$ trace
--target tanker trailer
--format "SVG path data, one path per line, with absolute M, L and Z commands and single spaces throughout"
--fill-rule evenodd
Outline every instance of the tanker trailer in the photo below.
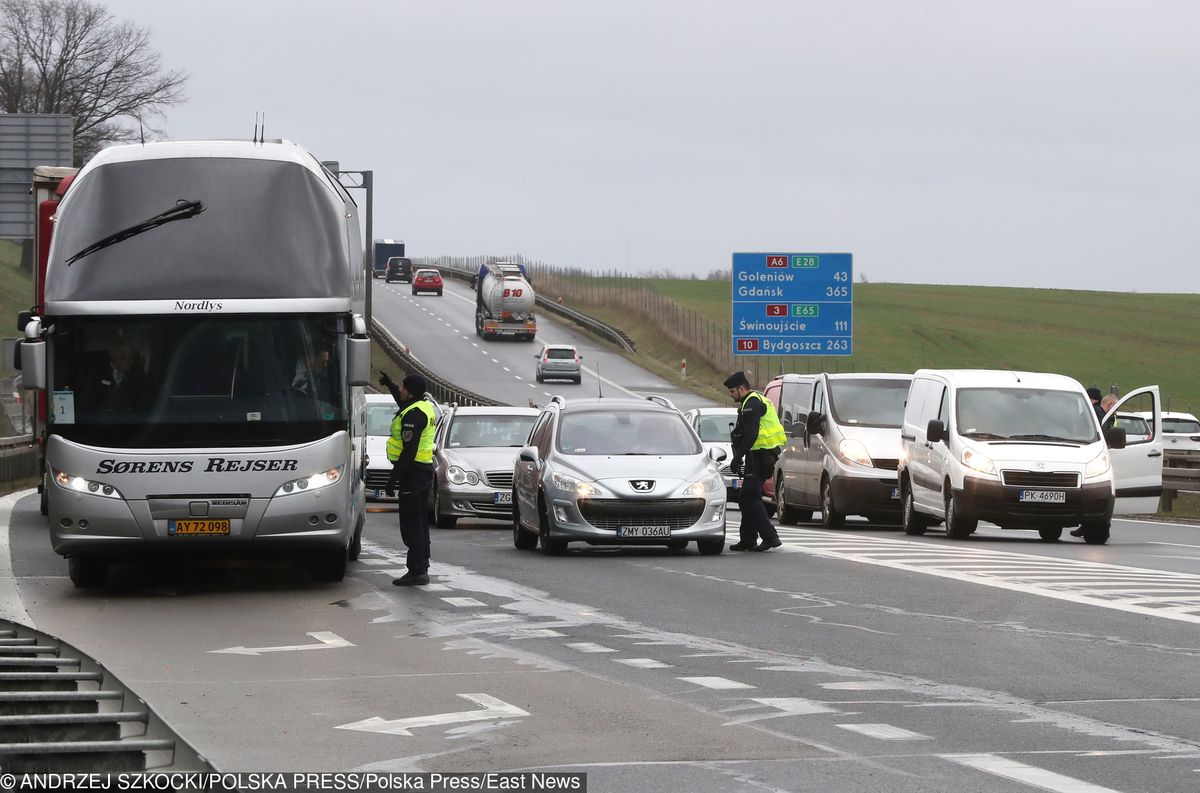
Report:
M 537 330 L 536 319 L 533 312 L 535 304 L 535 294 L 518 264 L 503 262 L 494 262 L 483 265 L 476 280 L 476 334 L 482 338 L 489 339 L 507 337 L 533 341 Z

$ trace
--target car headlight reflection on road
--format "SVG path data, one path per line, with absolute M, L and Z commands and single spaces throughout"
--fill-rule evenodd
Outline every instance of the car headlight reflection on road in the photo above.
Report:
M 719 477 L 715 476 L 711 476 L 701 480 L 690 484 L 684 488 L 683 495 L 694 496 L 702 496 L 706 493 L 715 492 L 722 488 L 722 483 Z
M 452 484 L 459 485 L 466 484 L 473 485 L 477 485 L 480 480 L 479 476 L 476 472 L 466 470 L 459 466 L 455 465 L 448 468 L 447 473 L 447 478 Z

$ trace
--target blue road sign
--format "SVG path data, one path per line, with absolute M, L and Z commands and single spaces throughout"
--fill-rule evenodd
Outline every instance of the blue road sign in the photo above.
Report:
M 852 356 L 852 313 L 853 279 L 852 255 L 848 253 L 734 253 L 732 271 L 732 350 L 734 355 L 797 355 Z

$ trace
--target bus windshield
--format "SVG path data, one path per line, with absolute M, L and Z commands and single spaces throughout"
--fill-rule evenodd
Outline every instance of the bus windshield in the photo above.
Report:
M 183 316 L 57 317 L 54 321 L 50 432 L 81 443 L 117 448 L 276 445 L 313 441 L 349 427 L 344 366 L 344 320 L 322 315 L 191 315 Z

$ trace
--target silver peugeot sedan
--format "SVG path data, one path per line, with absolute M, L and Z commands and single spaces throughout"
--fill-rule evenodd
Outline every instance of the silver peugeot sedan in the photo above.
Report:
M 526 443 L 539 410 L 535 408 L 501 407 L 461 407 L 451 406 L 439 423 L 436 435 L 434 456 L 435 482 L 430 491 L 430 512 L 438 528 L 454 528 L 459 518 L 484 518 L 510 520 L 512 513 L 512 483 L 514 463 L 518 452 Z
M 527 445 L 521 450 L 515 465 L 513 492 L 513 542 L 517 549 L 532 550 L 540 545 L 545 554 L 564 553 L 569 542 L 580 541 L 595 545 L 664 545 L 679 551 L 695 540 L 701 555 L 719 554 L 723 551 L 726 525 L 725 486 L 717 464 L 726 457 L 722 450 L 707 451 L 679 411 L 663 398 L 566 400 L 556 395 L 540 413 Z

